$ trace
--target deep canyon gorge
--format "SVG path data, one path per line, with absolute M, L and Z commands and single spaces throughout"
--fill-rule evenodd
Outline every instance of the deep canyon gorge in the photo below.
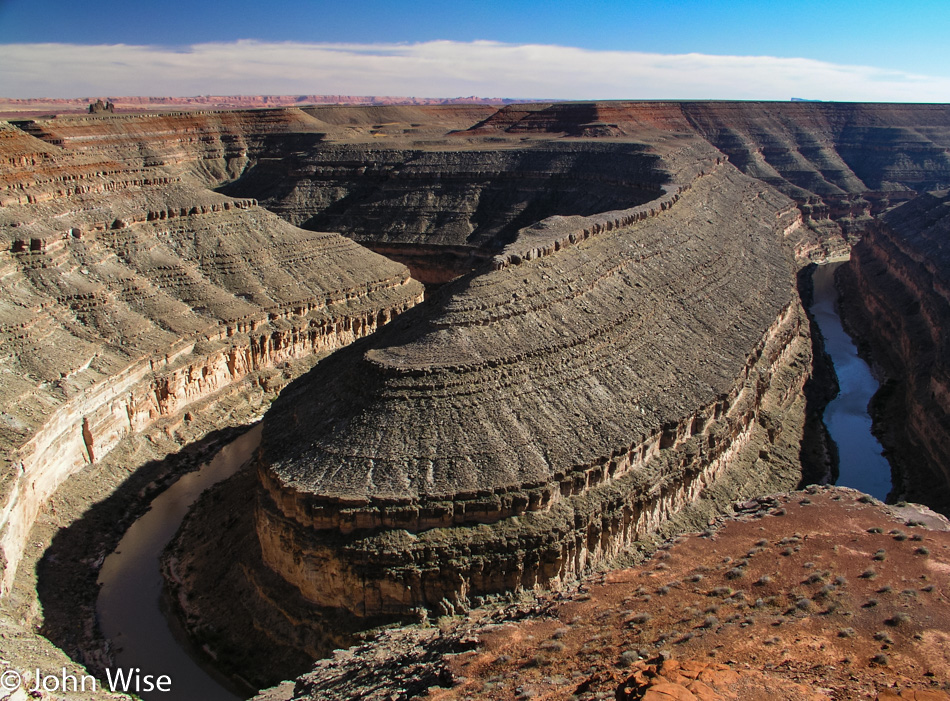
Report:
M 460 618 L 534 592 L 567 590 L 592 573 L 649 553 L 665 538 L 705 529 L 740 505 L 786 493 L 834 477 L 835 450 L 819 418 L 835 384 L 807 306 L 810 264 L 849 254 L 837 277 L 844 320 L 883 385 L 872 405 L 876 431 L 895 470 L 894 496 L 950 514 L 950 387 L 947 372 L 950 283 L 950 109 L 945 105 L 686 102 L 609 102 L 511 105 L 315 107 L 0 121 L 0 383 L 2 614 L 5 658 L 83 665 L 100 675 L 116 654 L 97 626 L 97 572 L 127 526 L 165 486 L 263 416 L 261 445 L 250 466 L 201 498 L 165 557 L 168 607 L 197 651 L 254 690 L 290 677 L 381 623 Z M 432 636 L 422 627 L 406 645 L 430 671 L 463 648 L 459 631 Z M 451 674 L 420 674 L 416 692 L 460 685 Z M 351 662 L 341 653 L 318 666 L 328 685 Z M 328 686 L 299 681 L 293 698 L 332 698 Z M 946 522 L 923 507 L 913 519 L 940 530 Z M 950 683 L 942 661 L 933 678 Z

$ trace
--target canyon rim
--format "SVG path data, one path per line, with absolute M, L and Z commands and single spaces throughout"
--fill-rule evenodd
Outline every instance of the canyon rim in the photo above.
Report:
M 803 306 L 810 264 L 852 253 L 840 277 L 845 318 L 885 383 L 875 418 L 897 475 L 894 495 L 947 512 L 950 502 L 947 358 L 950 110 L 946 105 L 732 102 L 599 102 L 496 105 L 345 106 L 73 116 L 0 122 L 2 433 L 0 545 L 6 657 L 76 661 L 101 674 L 114 653 L 94 625 L 95 574 L 123 527 L 164 484 L 261 415 L 263 440 L 250 469 L 199 503 L 164 563 L 175 606 L 192 638 L 214 655 L 251 629 L 248 641 L 300 659 L 325 655 L 347 638 L 325 635 L 318 616 L 368 623 L 471 616 L 473 610 L 550 588 L 568 590 L 593 572 L 678 533 L 700 530 L 736 505 L 829 478 L 835 458 L 818 414 L 829 393 L 821 346 Z M 221 572 L 239 593 L 231 629 L 205 600 Z M 947 606 L 946 571 L 934 565 L 927 575 Z M 922 507 L 916 520 L 940 530 L 946 523 Z M 448 673 L 417 689 L 458 685 Z M 293 694 L 325 694 L 312 678 Z M 266 671 L 246 670 L 256 689 L 268 680 Z M 939 625 L 918 621 L 922 638 L 940 633 Z M 75 579 L 77 595 L 58 592 L 66 576 Z M 411 643 L 441 656 L 435 639 Z M 200 573 L 217 551 L 216 574 Z M 934 683 L 950 681 L 935 662 Z

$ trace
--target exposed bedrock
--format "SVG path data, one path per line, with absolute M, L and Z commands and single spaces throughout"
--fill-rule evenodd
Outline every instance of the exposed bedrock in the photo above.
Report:
M 264 382 L 258 373 L 292 360 L 335 349 L 369 333 L 421 299 L 422 289 L 403 266 L 372 253 L 340 235 L 298 230 L 247 199 L 236 200 L 207 190 L 242 169 L 247 140 L 269 128 L 282 129 L 293 115 L 272 113 L 268 115 L 199 115 L 130 118 L 90 117 L 21 124 L 22 129 L 0 123 L 0 153 L 4 166 L 0 189 L 0 435 L 0 544 L 3 568 L 0 591 L 9 591 L 20 555 L 41 505 L 69 475 L 102 458 L 123 438 L 241 381 Z
M 338 231 L 374 250 L 407 264 L 415 277 L 426 282 L 443 282 L 475 269 L 517 238 L 519 230 L 552 215 L 587 215 L 639 205 L 655 199 L 671 175 L 663 170 L 659 156 L 640 143 L 559 143 L 551 141 L 522 145 L 513 141 L 502 147 L 472 149 L 461 141 L 451 150 L 452 143 L 436 150 L 371 147 L 364 144 L 324 144 L 318 149 L 293 153 L 284 158 L 261 158 L 239 179 L 221 190 L 240 199 L 252 192 L 269 209 L 304 229 Z
M 478 596 L 571 578 L 611 556 L 697 498 L 748 445 L 766 457 L 789 412 L 802 412 L 801 389 L 811 370 L 810 339 L 794 286 L 794 265 L 782 237 L 798 216 L 785 197 L 723 165 L 692 182 L 672 205 L 620 226 L 605 227 L 567 247 L 451 283 L 442 297 L 394 322 L 372 339 L 342 351 L 285 390 L 266 417 L 259 469 L 263 486 L 256 520 L 264 561 L 312 601 L 362 616 L 406 612 L 419 606 L 451 611 Z
M 887 380 L 875 400 L 876 426 L 897 467 L 902 482 L 895 487 L 902 496 L 950 513 L 950 338 L 947 333 L 950 321 L 950 196 L 945 190 L 924 195 L 883 215 L 878 223 L 870 227 L 861 242 L 853 248 L 851 262 L 838 273 L 846 310 L 846 320 Z
M 844 253 L 871 217 L 922 192 L 950 186 L 950 107 L 944 105 L 830 103 L 696 102 L 607 102 L 516 105 L 505 107 L 472 129 L 479 134 L 505 133 L 523 135 L 561 134 L 579 137 L 643 138 L 649 132 L 687 133 L 703 137 L 746 174 L 769 183 L 796 201 L 810 226 L 801 230 L 794 241 L 799 257 L 820 260 L 829 254 Z

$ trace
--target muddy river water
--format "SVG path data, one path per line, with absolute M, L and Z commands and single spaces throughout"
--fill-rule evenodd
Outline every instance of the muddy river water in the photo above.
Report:
M 185 475 L 153 501 L 150 510 L 131 526 L 112 555 L 105 560 L 100 576 L 101 589 L 97 607 L 101 628 L 118 649 L 117 662 L 124 669 L 141 669 L 140 675 L 166 675 L 171 678 L 171 692 L 140 693 L 148 701 L 193 701 L 233 701 L 239 698 L 196 662 L 174 636 L 159 604 L 162 590 L 159 556 L 179 527 L 189 507 L 206 488 L 234 473 L 249 460 L 260 440 L 259 425 L 225 447 L 197 472 Z M 824 420 L 840 451 L 840 485 L 853 487 L 884 500 L 891 488 L 891 468 L 881 453 L 881 447 L 872 434 L 867 405 L 878 386 L 866 363 L 857 355 L 855 346 L 842 327 L 835 307 L 837 296 L 833 279 L 836 263 L 819 266 L 814 275 L 814 300 L 812 308 L 838 375 L 841 392 L 826 408 Z
M 235 701 L 241 697 L 227 689 L 192 659 L 173 634 L 160 606 L 162 579 L 159 567 L 159 557 L 178 529 L 190 506 L 205 489 L 233 474 L 250 459 L 260 440 L 261 427 L 259 425 L 223 448 L 199 470 L 185 475 L 152 501 L 150 510 L 131 526 L 119 543 L 115 552 L 106 558 L 99 576 L 101 587 L 97 605 L 97 614 L 102 631 L 118 649 L 117 663 L 123 670 L 140 669 L 138 677 L 167 675 L 171 680 L 171 691 L 138 694 L 147 701 Z

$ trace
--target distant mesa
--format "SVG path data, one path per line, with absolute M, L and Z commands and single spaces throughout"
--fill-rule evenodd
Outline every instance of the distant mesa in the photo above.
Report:
M 115 113 L 115 105 L 111 102 L 104 102 L 100 99 L 95 102 L 90 104 L 88 109 L 90 114 L 109 113 Z

